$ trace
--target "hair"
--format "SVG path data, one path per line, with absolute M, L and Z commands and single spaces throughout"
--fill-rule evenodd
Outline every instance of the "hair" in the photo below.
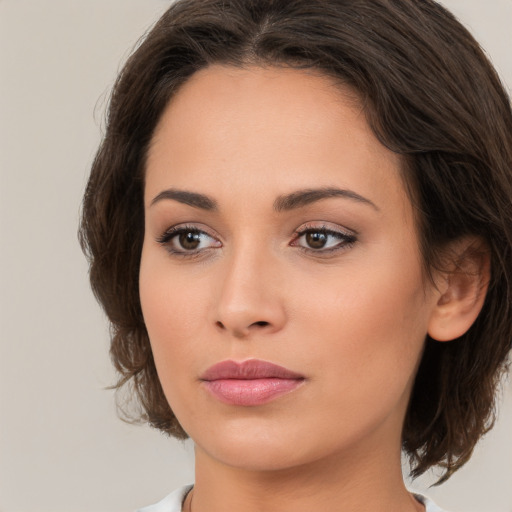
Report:
M 110 100 L 105 136 L 96 155 L 84 197 L 80 233 L 81 244 L 89 260 L 91 286 L 111 322 L 111 357 L 120 377 L 115 388 L 127 384 L 139 405 L 139 419 L 177 438 L 187 437 L 167 402 L 158 379 L 140 304 L 138 278 L 144 231 L 143 189 L 147 150 L 162 113 L 174 94 L 197 71 L 215 63 L 233 66 L 278 66 L 316 70 L 359 92 L 369 124 L 381 143 L 404 158 L 403 177 L 416 210 L 420 245 L 425 269 L 434 269 L 447 242 L 475 235 L 485 241 L 491 257 L 491 279 L 482 311 L 468 332 L 452 343 L 440 343 L 427 338 L 402 431 L 403 448 L 411 460 L 413 477 L 436 465 L 444 469 L 442 482 L 468 460 L 479 438 L 493 426 L 496 390 L 505 368 L 512 338 L 512 117 L 510 100 L 496 73 L 480 46 L 452 14 L 433 0 L 179 0 L 170 7 L 129 57 L 115 84 Z

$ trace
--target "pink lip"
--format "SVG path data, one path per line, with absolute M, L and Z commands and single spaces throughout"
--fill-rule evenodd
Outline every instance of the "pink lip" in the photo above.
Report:
M 219 363 L 209 368 L 200 378 L 207 390 L 218 399 L 223 402 L 231 405 L 250 406 L 262 405 L 284 394 L 291 392 L 301 385 L 305 380 L 304 376 L 280 366 L 264 361 L 253 359 L 239 363 L 230 360 Z

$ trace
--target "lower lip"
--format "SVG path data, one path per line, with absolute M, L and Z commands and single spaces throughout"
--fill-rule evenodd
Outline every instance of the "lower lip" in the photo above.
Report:
M 298 388 L 304 381 L 304 379 L 261 378 L 263 379 L 240 380 L 238 379 L 222 379 L 210 381 L 202 381 L 208 391 L 223 403 L 242 406 L 255 406 L 267 403 Z

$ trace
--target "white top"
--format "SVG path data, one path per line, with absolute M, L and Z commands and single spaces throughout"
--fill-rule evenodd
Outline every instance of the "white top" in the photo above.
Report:
M 182 504 L 185 498 L 185 497 L 192 487 L 192 485 L 188 486 L 185 486 L 176 490 L 161 501 L 159 503 L 139 509 L 137 512 L 181 512 L 182 508 Z M 445 512 L 426 497 L 417 494 L 413 494 L 419 502 L 425 505 L 426 512 Z

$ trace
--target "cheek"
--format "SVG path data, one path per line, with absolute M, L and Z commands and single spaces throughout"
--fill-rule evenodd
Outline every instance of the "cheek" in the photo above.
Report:
M 193 280 L 187 279 L 183 272 L 174 272 L 165 257 L 155 257 L 148 251 L 143 250 L 141 264 L 139 284 L 141 306 L 153 353 L 157 370 L 163 385 L 171 380 L 167 377 L 183 370 L 185 361 L 194 354 L 193 341 L 200 338 L 199 331 L 204 328 L 205 322 L 200 313 L 205 310 L 205 302 L 208 298 L 208 289 Z
M 304 301 L 301 305 L 297 304 L 296 313 L 298 323 L 297 331 L 316 348 L 311 351 L 310 366 L 325 369 L 324 376 L 331 379 L 326 387 L 354 400 L 354 407 L 360 401 L 380 400 L 385 389 L 390 400 L 397 400 L 408 387 L 414 376 L 422 351 L 427 329 L 429 314 L 429 305 L 425 297 L 419 265 L 406 265 L 403 260 L 398 270 L 393 271 L 394 261 L 398 265 L 399 257 L 389 261 L 380 260 L 379 265 L 364 265 L 364 271 L 359 271 L 354 267 L 325 282 L 323 286 L 308 286 L 308 294 L 301 293 Z
M 194 424 L 194 416 L 201 413 L 200 408 L 189 408 L 195 397 L 190 393 L 194 388 L 197 374 L 195 365 L 204 357 L 208 357 L 208 346 L 198 347 L 198 340 L 206 338 L 202 332 L 206 323 L 200 312 L 205 310 L 204 302 L 207 298 L 207 294 L 200 291 L 194 282 L 186 279 L 180 274 L 170 271 L 169 265 L 162 265 L 155 261 L 151 264 L 151 258 L 142 258 L 140 277 L 140 294 L 142 309 L 157 372 L 164 394 L 174 413 L 181 421 L 184 417 Z M 195 422 L 203 423 L 206 418 L 200 417 Z

